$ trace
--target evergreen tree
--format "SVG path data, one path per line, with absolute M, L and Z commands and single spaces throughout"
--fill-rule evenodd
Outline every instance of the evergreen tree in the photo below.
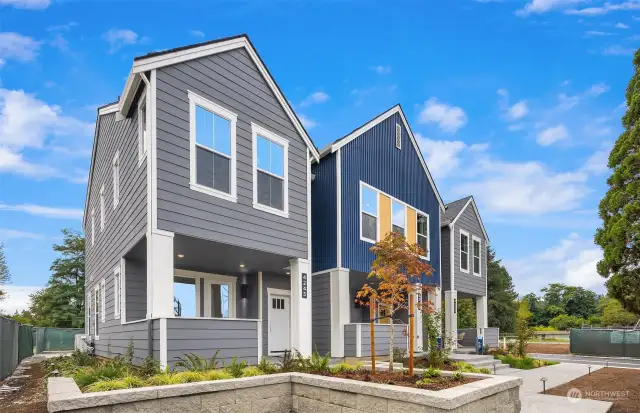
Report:
M 10 282 L 11 278 L 8 266 L 6 262 L 4 251 L 4 245 L 0 242 L 0 301 L 8 297 L 6 291 L 2 288 Z
M 72 328 L 83 328 L 84 322 L 85 256 L 84 251 L 85 239 L 80 233 L 67 229 L 63 229 L 63 244 L 53 246 L 54 251 L 62 255 L 55 259 L 50 268 L 52 272 L 47 287 L 31 295 L 31 304 L 29 310 L 37 326 Z
M 487 286 L 488 292 L 488 325 L 491 327 L 499 327 L 502 332 L 514 332 L 516 311 L 517 307 L 516 303 L 517 295 L 515 291 L 512 278 L 505 267 L 501 265 L 500 260 L 497 260 L 495 252 L 492 248 L 488 248 L 487 253 L 488 260 L 487 264 L 488 274 Z
M 626 91 L 626 100 L 627 110 L 621 121 L 625 129 L 616 142 L 609 156 L 608 165 L 613 171 L 607 182 L 609 189 L 599 205 L 599 215 L 603 222 L 602 226 L 596 232 L 594 241 L 604 249 L 604 257 L 598 264 L 597 268 L 600 275 L 608 279 L 606 283 L 609 295 L 620 301 L 625 309 L 640 315 L 640 109 L 640 48 L 633 58 L 634 72 Z

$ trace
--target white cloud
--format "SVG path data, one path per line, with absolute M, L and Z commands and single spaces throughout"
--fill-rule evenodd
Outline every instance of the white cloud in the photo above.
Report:
M 0 6 L 6 5 L 11 6 L 22 9 L 42 9 L 46 8 L 51 4 L 51 0 L 0 0 Z
M 558 95 L 558 104 L 555 108 L 555 112 L 562 112 L 570 110 L 578 105 L 583 101 L 588 98 L 595 98 L 599 96 L 604 93 L 608 92 L 610 88 L 607 84 L 603 83 L 599 83 L 593 85 L 585 91 L 576 95 L 569 95 L 562 93 Z
M 81 209 L 67 208 L 58 208 L 29 204 L 11 205 L 0 203 L 0 211 L 17 211 L 26 213 L 30 215 L 39 216 L 50 218 L 67 219 L 81 219 L 83 215 L 83 211 Z
M 0 228 L 0 242 L 5 240 L 14 239 L 32 239 L 36 240 L 45 238 L 40 234 L 22 231 L 3 228 Z
M 590 30 L 585 32 L 585 36 L 588 37 L 593 37 L 610 36 L 614 34 L 615 33 L 600 31 L 594 30 Z
M 445 103 L 440 103 L 437 98 L 432 97 L 425 102 L 424 106 L 420 112 L 418 122 L 424 124 L 437 123 L 441 131 L 449 133 L 455 133 L 466 124 L 468 119 L 466 114 L 462 108 L 456 106 L 452 106 Z
M 507 127 L 508 131 L 514 132 L 522 130 L 525 128 L 525 125 L 521 123 L 515 123 L 517 124 L 512 124 Z
M 531 14 L 540 14 L 551 11 L 551 10 L 563 8 L 578 3 L 583 0 L 531 0 L 523 8 L 516 11 L 516 15 L 523 16 L 527 16 Z
M 460 183 L 455 186 L 454 192 L 459 195 L 472 193 L 486 209 L 488 213 L 524 215 L 537 215 L 575 209 L 579 206 L 581 199 L 590 192 L 586 185 L 588 174 L 582 171 L 566 172 L 556 172 L 548 170 L 543 164 L 536 162 L 513 163 L 491 158 L 487 156 L 468 168 L 474 172 L 474 180 Z
M 42 43 L 33 39 L 33 38 L 12 32 L 2 32 L 0 35 L 0 58 L 6 61 L 9 60 L 16 60 L 22 62 L 26 62 L 34 60 L 36 57 L 41 44 Z
M 326 93 L 322 91 L 318 91 L 311 94 L 300 103 L 301 108 L 302 107 L 306 107 L 310 106 L 314 104 L 319 104 L 327 102 L 330 98 L 330 96 Z
M 577 234 L 571 233 L 566 238 L 562 239 L 555 245 L 549 248 L 519 259 L 506 259 L 502 262 L 514 278 L 514 283 L 519 293 L 524 294 L 531 292 L 539 293 L 540 289 L 546 286 L 551 279 L 573 286 L 580 286 L 600 292 L 604 292 L 604 278 L 600 277 L 596 269 L 597 262 L 602 258 L 602 251 L 594 245 L 592 240 L 583 238 Z
M 435 178 L 444 178 L 459 166 L 460 162 L 460 154 L 466 148 L 466 144 L 461 141 L 432 140 L 417 133 L 415 136 L 419 147 L 425 158 L 425 161 L 430 171 Z
M 609 46 L 603 50 L 602 54 L 608 56 L 629 56 L 633 55 L 635 50 L 632 48 L 626 47 L 619 45 L 612 45 L 610 46 Z
M 391 73 L 391 66 L 389 65 L 376 65 L 378 66 L 373 66 L 371 69 L 375 71 L 377 73 L 381 75 L 385 75 Z
M 631 0 L 620 3 L 614 3 L 606 2 L 601 6 L 591 7 L 579 9 L 572 9 L 564 11 L 566 14 L 584 16 L 588 17 L 604 15 L 614 11 L 635 10 L 640 9 L 640 2 L 636 0 Z
M 544 129 L 538 133 L 536 141 L 539 145 L 544 146 L 548 146 L 560 141 L 568 139 L 570 137 L 567 128 L 563 125 L 557 125 L 557 126 Z
M 508 119 L 513 120 L 519 120 L 525 116 L 529 113 L 529 109 L 527 105 L 526 101 L 522 100 L 511 106 L 507 111 L 507 115 Z
M 478 144 L 473 144 L 469 146 L 469 150 L 473 152 L 482 152 L 487 151 L 490 145 L 489 143 L 480 143 Z
M 7 63 L 2 59 L 0 59 L 0 69 Z
M 317 126 L 317 122 L 311 119 L 304 115 L 299 114 L 297 115 L 300 121 L 307 130 L 311 129 Z
M 73 21 L 70 22 L 65 24 L 55 25 L 50 26 L 45 30 L 54 32 L 57 31 L 68 31 L 72 29 L 74 27 L 78 25 L 78 23 Z
M 619 22 L 620 23 L 616 23 L 614 27 L 620 29 L 628 29 L 631 27 L 626 24 Z
M 203 32 L 199 30 L 190 30 L 189 33 L 190 35 L 195 37 L 204 38 L 205 36 L 204 32 Z
M 108 42 L 110 46 L 109 53 L 114 53 L 124 46 L 137 44 L 146 42 L 149 39 L 145 37 L 140 37 L 137 33 L 129 29 L 117 29 L 113 28 L 102 35 L 103 39 Z
M 30 286 L 5 285 L 2 289 L 8 293 L 8 297 L 0 302 L 0 310 L 5 313 L 11 315 L 17 311 L 20 312 L 24 310 L 27 310 L 31 302 L 29 295 L 34 293 L 43 288 L 44 287 Z
M 0 147 L 0 173 L 10 173 L 38 179 L 43 179 L 62 176 L 62 173 L 55 168 L 45 165 L 37 164 L 26 161 L 22 154 L 12 152 L 5 148 Z
M 589 173 L 600 174 L 605 172 L 609 170 L 608 165 L 608 160 L 610 152 L 610 149 L 601 149 L 592 154 L 587 160 L 583 166 L 583 170 Z

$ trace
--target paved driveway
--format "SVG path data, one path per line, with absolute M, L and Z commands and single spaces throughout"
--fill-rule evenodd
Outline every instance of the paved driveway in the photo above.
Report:
M 634 358 L 612 357 L 584 356 L 565 354 L 543 354 L 531 353 L 530 356 L 536 358 L 548 360 L 560 361 L 563 363 L 578 363 L 588 365 L 597 365 L 606 366 L 607 364 L 612 367 L 635 368 L 640 368 L 640 359 Z

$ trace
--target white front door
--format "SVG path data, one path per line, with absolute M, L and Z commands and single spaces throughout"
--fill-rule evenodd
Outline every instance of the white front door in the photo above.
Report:
M 268 346 L 269 354 L 280 355 L 286 350 L 290 350 L 290 296 L 272 293 L 268 293 L 269 302 L 268 321 Z

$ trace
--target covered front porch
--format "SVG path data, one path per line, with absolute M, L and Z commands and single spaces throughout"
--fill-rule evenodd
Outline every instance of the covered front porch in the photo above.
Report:
M 251 364 L 257 363 L 263 355 L 279 355 L 294 348 L 304 354 L 311 354 L 311 297 L 308 259 L 283 256 L 267 252 L 176 234 L 153 234 L 147 244 L 146 298 L 147 318 L 158 320 L 159 359 L 162 365 L 171 365 L 186 353 L 194 353 L 209 359 L 218 350 L 218 360 L 229 363 L 234 356 Z
M 487 296 L 481 296 L 461 291 L 451 290 L 444 292 L 443 301 L 443 306 L 445 310 L 445 338 L 449 340 L 453 348 L 464 347 L 470 347 L 475 349 L 477 337 L 482 337 L 484 344 L 488 344 L 491 346 L 497 345 L 498 337 L 498 328 L 488 328 Z M 459 300 L 471 299 L 475 302 L 476 318 L 476 327 L 472 328 L 458 329 L 458 310 Z

